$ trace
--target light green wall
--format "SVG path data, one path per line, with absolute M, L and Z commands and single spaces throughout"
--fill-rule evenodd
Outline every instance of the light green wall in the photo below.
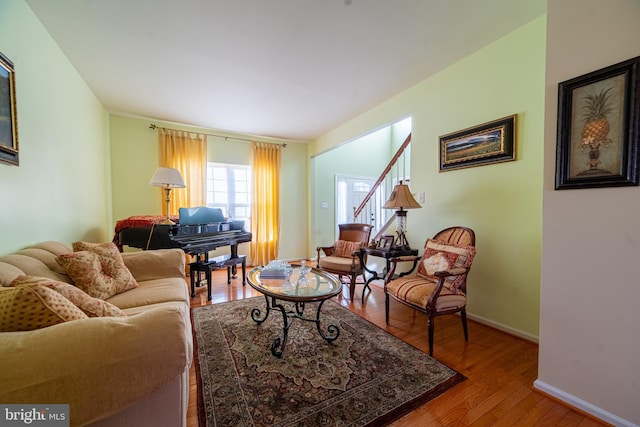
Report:
M 424 208 L 411 211 L 408 216 L 408 238 L 417 247 L 440 229 L 453 225 L 465 225 L 474 229 L 477 235 L 478 254 L 469 277 L 469 298 L 468 309 L 470 316 L 531 339 L 537 339 L 538 327 L 541 231 L 544 86 L 546 17 L 542 16 L 481 50 L 316 140 L 310 150 L 312 155 L 323 152 L 366 131 L 408 116 L 412 116 L 411 188 L 414 193 L 426 192 Z M 438 136 L 517 113 L 517 161 L 438 173 Z
M 315 252 L 315 247 L 331 245 L 335 241 L 337 226 L 335 219 L 336 204 L 335 185 L 338 174 L 377 179 L 379 174 L 387 165 L 392 155 L 392 133 L 390 127 L 385 127 L 313 158 L 313 179 L 314 187 L 313 191 L 312 216 L 313 232 L 310 251 Z M 326 203 L 326 208 L 322 208 L 322 203 Z
M 15 63 L 20 167 L 0 163 L 0 223 L 4 225 L 0 242 L 0 255 L 45 240 L 57 240 L 69 244 L 76 240 L 103 241 L 111 240 L 109 155 L 108 146 L 108 114 L 23 0 L 0 1 L 0 51 Z
M 216 162 L 251 165 L 252 152 L 250 142 L 236 139 L 251 139 L 251 136 L 226 133 L 142 118 L 137 118 L 111 114 L 110 119 L 111 148 L 113 183 L 113 228 L 116 221 L 134 215 L 151 215 L 160 214 L 163 201 L 162 191 L 147 184 L 158 165 L 158 140 L 157 131 L 149 128 L 152 123 L 158 126 L 194 132 L 207 133 L 223 136 L 208 136 L 208 161 Z M 289 143 L 282 151 L 281 192 L 280 210 L 281 220 L 281 241 L 279 255 L 280 259 L 298 259 L 307 253 L 307 197 L 307 148 L 305 144 Z M 240 253 L 248 255 L 250 246 L 246 244 L 239 246 Z

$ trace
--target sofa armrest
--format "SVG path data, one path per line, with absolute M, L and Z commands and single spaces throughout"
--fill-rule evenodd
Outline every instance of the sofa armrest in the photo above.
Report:
M 142 281 L 170 277 L 185 278 L 185 253 L 180 249 L 161 249 L 157 250 L 153 250 L 121 253 L 125 264 L 137 281 Z
M 72 321 L 33 331 L 0 333 L 0 358 L 3 368 L 0 372 L 0 403 L 70 404 L 70 415 L 74 425 L 84 425 L 111 415 L 145 397 L 150 393 L 161 388 L 190 367 L 193 351 L 191 341 L 186 334 L 191 334 L 189 314 L 175 307 L 157 307 L 136 315 L 120 318 L 106 317 Z

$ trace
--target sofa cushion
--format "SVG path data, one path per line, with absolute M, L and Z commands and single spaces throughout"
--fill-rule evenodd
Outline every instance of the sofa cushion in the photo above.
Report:
M 12 282 L 11 286 L 26 285 L 33 285 L 37 284 L 53 290 L 59 293 L 70 301 L 84 312 L 88 317 L 125 316 L 125 313 L 117 307 L 110 303 L 100 299 L 92 297 L 77 287 L 70 284 L 56 281 L 46 278 L 23 275 L 17 278 Z
M 138 284 L 125 265 L 115 244 L 110 242 L 91 246 L 90 249 L 66 254 L 62 254 L 57 257 L 57 261 L 65 270 L 77 286 L 93 297 L 102 299 L 106 299 L 121 292 L 136 288 Z
M 425 245 L 424 252 L 419 264 L 416 276 L 435 282 L 439 280 L 435 275 L 436 272 L 458 268 L 466 268 L 470 267 L 476 252 L 475 246 L 461 245 L 445 244 L 433 239 L 428 239 Z M 465 279 L 464 275 L 450 277 L 445 280 L 445 285 L 455 293 L 458 289 Z
M 14 253 L 0 257 L 0 261 L 14 266 L 21 270 L 23 274 L 49 278 L 60 281 L 70 281 L 69 277 L 64 274 L 58 273 L 49 268 L 46 263 L 34 257 L 27 253 Z M 59 266 L 58 268 L 63 271 Z
M 19 276 L 26 274 L 22 270 L 15 266 L 11 264 L 4 262 L 0 261 L 0 286 L 10 286 L 12 281 Z
M 39 284 L 28 284 L 12 287 L 0 287 L 0 332 L 27 331 L 46 327 L 73 320 L 86 319 L 88 316 L 66 298 L 57 292 Z
M 138 282 L 138 286 L 134 291 L 120 293 L 108 299 L 107 301 L 123 310 L 128 308 L 146 306 L 159 303 L 168 302 L 180 302 L 189 307 L 190 297 L 184 279 L 170 277 L 163 279 L 156 279 Z

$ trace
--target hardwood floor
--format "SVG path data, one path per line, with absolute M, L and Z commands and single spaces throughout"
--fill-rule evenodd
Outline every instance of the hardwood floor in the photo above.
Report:
M 393 427 L 416 426 L 598 426 L 607 425 L 534 391 L 532 385 L 537 376 L 537 345 L 474 322 L 469 322 L 469 341 L 465 342 L 459 317 L 453 315 L 436 318 L 434 352 L 436 359 L 466 376 L 467 380 L 393 423 Z M 385 325 L 384 296 L 382 288 L 374 285 L 371 293 L 367 293 L 364 306 L 360 299 L 362 287 L 357 286 L 355 302 L 351 303 L 348 298 L 348 288 L 344 288 L 343 295 L 337 297 L 343 306 L 423 351 L 428 353 L 426 322 L 425 316 L 393 301 L 390 310 L 390 325 Z M 213 271 L 212 302 L 206 302 L 206 287 L 196 288 L 196 297 L 191 300 L 192 307 L 229 301 L 262 295 L 247 285 L 242 288 L 241 279 L 233 279 L 230 285 L 226 285 L 226 270 Z M 192 364 L 190 379 L 190 391 L 187 427 L 198 427 L 196 403 L 197 395 L 195 371 Z

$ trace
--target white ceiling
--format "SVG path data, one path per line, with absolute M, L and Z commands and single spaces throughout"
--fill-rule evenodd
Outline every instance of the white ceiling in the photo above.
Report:
M 546 12 L 546 0 L 58 0 L 25 0 L 109 112 L 192 125 L 209 129 L 296 140 L 310 140 L 318 137 Z

